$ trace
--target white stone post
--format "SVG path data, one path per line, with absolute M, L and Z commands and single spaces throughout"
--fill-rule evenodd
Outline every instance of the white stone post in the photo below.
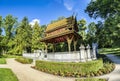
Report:
M 78 48 L 80 48 L 80 61 L 82 62 L 86 62 L 86 58 L 85 60 L 86 55 L 85 57 L 86 54 L 84 45 L 82 45 Z
M 94 44 L 92 48 L 93 48 L 93 59 L 96 59 L 96 46 Z
M 86 48 L 87 48 L 87 60 L 89 61 L 93 60 L 91 58 L 91 53 L 90 48 L 91 48 L 89 44 L 88 44 Z

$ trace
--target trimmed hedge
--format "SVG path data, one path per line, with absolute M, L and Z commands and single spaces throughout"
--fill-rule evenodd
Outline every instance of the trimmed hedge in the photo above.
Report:
M 92 75 L 91 73 L 97 72 L 99 69 L 103 68 L 103 63 L 102 59 L 98 59 L 100 60 L 89 61 L 91 62 L 82 63 L 68 62 L 56 62 L 42 61 L 36 61 L 36 65 L 35 68 L 41 71 L 49 73 L 56 75 L 65 76 L 79 77 L 83 76 L 81 77 L 88 77 Z
M 19 57 L 15 59 L 17 61 L 24 64 L 29 64 L 33 62 L 33 59 L 21 57 Z
M 0 64 L 6 64 L 6 59 L 4 58 L 0 58 Z
M 88 78 L 84 79 L 77 79 L 74 81 L 108 81 L 105 79 L 93 78 Z

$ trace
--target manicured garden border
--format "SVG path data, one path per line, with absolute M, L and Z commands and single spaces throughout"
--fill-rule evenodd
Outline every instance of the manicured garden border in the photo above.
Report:
M 102 59 L 92 61 L 84 63 L 79 63 L 71 62 L 73 63 L 67 62 L 57 62 L 41 61 L 36 61 L 36 64 L 34 68 L 41 71 L 56 75 L 70 77 L 90 77 L 97 76 L 109 73 L 114 70 L 115 66 L 107 57 L 102 55 L 102 56 L 99 56 L 100 59 L 102 57 Z
M 15 60 L 21 63 L 26 64 L 31 64 L 33 61 L 33 59 L 21 57 L 17 57 Z
M 109 81 L 106 79 L 94 78 L 87 78 L 83 79 L 77 79 L 74 81 Z
M 0 58 L 0 64 L 6 64 L 6 59 L 4 58 Z

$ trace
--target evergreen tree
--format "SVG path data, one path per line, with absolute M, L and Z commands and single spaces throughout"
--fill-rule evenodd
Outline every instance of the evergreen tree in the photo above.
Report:
M 34 50 L 39 49 L 43 49 L 44 48 L 44 44 L 41 42 L 40 41 L 41 38 L 43 34 L 43 30 L 44 31 L 42 27 L 39 27 L 41 26 L 37 23 L 39 22 L 35 22 L 35 23 L 32 29 L 32 49 Z
M 24 17 L 22 21 L 19 25 L 16 30 L 16 33 L 14 41 L 15 42 L 15 46 L 13 50 L 15 54 L 22 54 L 23 50 L 28 51 L 26 52 L 31 52 L 31 47 L 32 43 L 31 38 L 32 40 L 32 29 L 30 25 L 29 26 L 28 18 L 26 17 Z

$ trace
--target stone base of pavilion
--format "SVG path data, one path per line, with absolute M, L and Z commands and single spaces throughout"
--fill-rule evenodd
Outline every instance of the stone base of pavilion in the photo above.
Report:
M 97 58 L 93 55 L 92 54 L 89 58 L 87 54 L 80 54 L 80 52 L 78 51 L 75 52 L 63 52 L 49 53 L 32 53 L 34 54 L 31 53 L 27 54 L 29 53 L 25 53 L 24 52 L 23 57 L 35 59 L 33 60 L 40 60 L 49 61 L 62 62 L 84 62 L 94 60 Z
M 80 53 L 78 52 L 57 52 L 55 53 L 51 53 L 45 54 L 46 56 L 46 60 L 50 61 L 63 62 L 79 62 L 80 60 Z
M 80 47 L 80 51 L 68 52 L 55 52 L 49 53 L 43 52 L 39 50 L 34 52 L 35 53 L 23 53 L 23 57 L 35 59 L 33 60 L 42 60 L 49 61 L 64 62 L 84 62 L 94 60 L 98 58 L 96 57 L 97 51 L 96 46 L 93 46 L 91 50 L 89 45 L 85 47 L 86 46 L 82 45 Z

